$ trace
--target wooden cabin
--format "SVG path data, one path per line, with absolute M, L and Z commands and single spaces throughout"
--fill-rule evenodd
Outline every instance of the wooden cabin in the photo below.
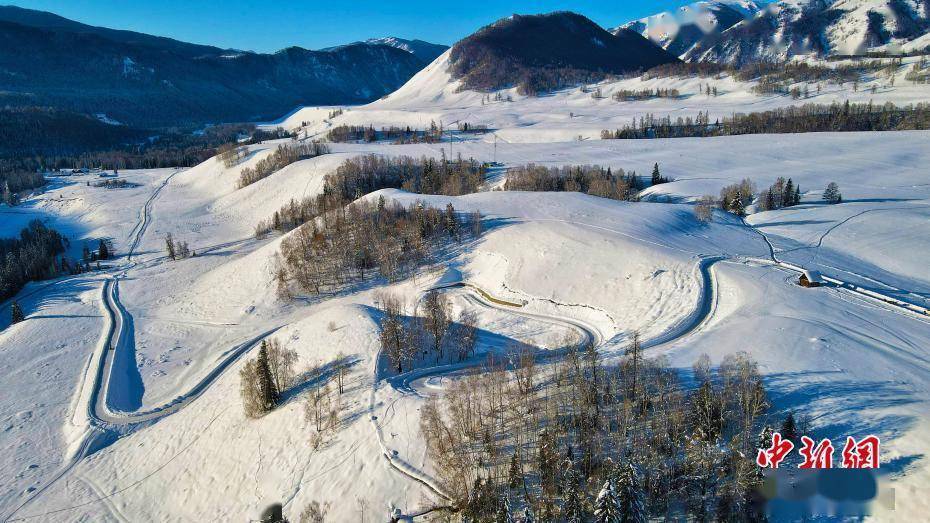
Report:
M 799 278 L 798 282 L 801 286 L 810 288 L 811 287 L 819 287 L 824 284 L 821 276 L 819 272 L 814 270 L 805 270 Z

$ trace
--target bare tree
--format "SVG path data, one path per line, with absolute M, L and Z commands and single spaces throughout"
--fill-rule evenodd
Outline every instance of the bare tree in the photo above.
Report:
M 285 349 L 277 338 L 272 338 L 267 342 L 268 362 L 272 377 L 275 387 L 279 394 L 290 388 L 294 383 L 296 371 L 296 364 L 298 357 L 296 351 Z
M 461 361 L 465 359 L 474 352 L 477 339 L 477 314 L 472 310 L 466 310 L 461 312 L 458 318 L 458 322 L 453 329 L 454 343 L 457 353 L 458 360 Z
M 408 360 L 407 341 L 408 336 L 401 316 L 404 308 L 403 303 L 398 297 L 392 294 L 382 293 L 378 299 L 382 313 L 380 338 L 381 348 L 391 364 L 399 374 Z
M 437 362 L 441 360 L 443 339 L 448 331 L 450 323 L 451 308 L 448 300 L 445 295 L 435 290 L 431 290 L 425 297 L 424 302 L 424 314 L 425 312 L 424 324 L 426 331 L 430 333 L 433 339 L 433 349 L 436 354 L 436 358 Z

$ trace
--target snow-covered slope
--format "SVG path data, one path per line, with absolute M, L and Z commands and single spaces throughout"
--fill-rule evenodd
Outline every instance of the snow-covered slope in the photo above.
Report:
M 739 23 L 719 34 L 703 40 L 684 54 L 683 58 L 692 61 L 711 61 L 740 65 L 762 60 L 771 61 L 782 60 L 801 55 L 813 55 L 817 56 L 859 54 L 872 51 L 921 50 L 927 45 L 926 36 L 930 28 L 930 11 L 923 0 L 783 0 L 766 6 L 750 19 Z
M 740 0 L 736 1 L 701 1 L 683 6 L 673 11 L 666 11 L 637 20 L 625 23 L 612 30 L 629 29 L 640 33 L 676 56 L 683 56 L 694 46 L 711 35 L 717 35 L 738 23 L 753 16 L 762 8 L 763 4 L 750 0 Z

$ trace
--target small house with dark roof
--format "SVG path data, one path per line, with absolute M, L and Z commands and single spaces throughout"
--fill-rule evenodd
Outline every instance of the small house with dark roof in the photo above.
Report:
M 798 282 L 800 286 L 807 287 L 818 287 L 823 285 L 823 280 L 819 271 L 813 270 L 804 270 L 799 278 Z

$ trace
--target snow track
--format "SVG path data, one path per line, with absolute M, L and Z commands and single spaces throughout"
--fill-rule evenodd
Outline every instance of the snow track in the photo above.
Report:
M 169 403 L 143 411 L 125 412 L 112 408 L 114 398 L 137 391 L 128 391 L 124 382 L 114 383 L 115 377 L 114 362 L 119 358 L 128 358 L 126 365 L 136 365 L 134 341 L 130 335 L 133 328 L 128 313 L 119 298 L 119 283 L 137 264 L 133 258 L 151 221 L 152 207 L 160 193 L 181 170 L 177 170 L 165 178 L 146 201 L 140 213 L 138 222 L 131 232 L 132 239 L 126 257 L 127 263 L 118 274 L 104 281 L 101 291 L 101 305 L 107 321 L 101 340 L 85 371 L 84 381 L 80 388 L 82 399 L 86 398 L 83 414 L 75 413 L 72 423 L 84 427 L 84 431 L 66 464 L 39 489 L 2 520 L 6 522 L 39 518 L 50 514 L 31 515 L 19 518 L 14 517 L 19 511 L 39 498 L 41 494 L 72 470 L 77 463 L 99 450 L 111 444 L 122 436 L 179 411 L 196 400 L 218 378 L 243 355 L 263 339 L 277 331 L 279 326 L 267 330 L 234 346 L 225 352 L 212 369 L 188 390 L 180 394 Z M 212 246 L 218 248 L 243 243 L 247 239 Z M 103 496 L 81 506 L 102 501 L 107 497 Z M 55 512 L 71 510 L 80 507 L 69 507 Z

